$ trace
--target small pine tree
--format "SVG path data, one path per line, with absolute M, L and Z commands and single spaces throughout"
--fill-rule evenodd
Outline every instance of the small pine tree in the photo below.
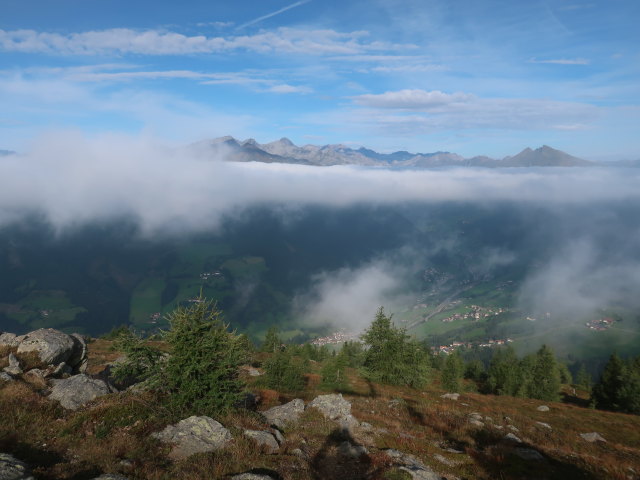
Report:
M 267 387 L 273 389 L 288 392 L 297 392 L 302 390 L 305 385 L 305 380 L 302 366 L 294 359 L 289 348 L 282 351 L 279 350 L 268 359 L 264 365 L 265 374 L 263 380 Z
M 508 346 L 509 347 L 497 349 L 493 354 L 488 372 L 487 385 L 487 392 L 499 395 L 510 395 L 515 396 L 518 390 L 520 384 L 519 361 L 512 347 Z
M 129 329 L 126 328 L 119 330 L 115 338 L 114 348 L 125 354 L 125 360 L 117 364 L 113 370 L 113 375 L 118 382 L 125 382 L 129 380 L 132 382 L 148 381 L 151 386 L 158 383 L 160 372 L 160 361 L 162 354 L 158 349 L 153 347 L 144 339 L 136 335 Z
M 441 376 L 442 388 L 450 392 L 460 392 L 462 389 L 462 382 L 461 382 L 464 372 L 465 367 L 464 362 L 457 351 L 455 351 L 448 355 L 445 361 Z
M 535 353 L 535 361 L 533 368 L 532 380 L 529 389 L 529 397 L 541 400 L 550 401 L 555 401 L 559 400 L 560 382 L 560 374 L 555 356 L 551 348 L 544 345 Z
M 326 388 L 338 391 L 344 391 L 348 389 L 349 385 L 346 370 L 349 365 L 349 359 L 343 348 L 340 353 L 327 361 L 321 372 L 322 380 L 321 385 Z
M 180 307 L 166 317 L 171 327 L 163 336 L 170 347 L 170 354 L 163 369 L 161 379 L 163 388 L 169 395 L 169 403 L 173 410 L 182 414 L 215 414 L 228 409 L 240 399 L 244 385 L 239 378 L 239 367 L 246 358 L 246 353 L 241 338 L 229 331 L 214 303 L 201 299 L 188 307 Z
M 614 353 L 610 357 L 601 375 L 599 380 L 594 386 L 592 392 L 592 399 L 596 407 L 600 409 L 615 410 L 620 410 L 621 404 L 621 393 L 624 383 L 624 364 L 618 355 Z
M 276 326 L 271 326 L 267 331 L 261 350 L 263 352 L 274 353 L 282 348 L 282 340 L 278 334 L 279 330 Z
M 429 365 L 429 359 L 428 355 L 417 342 L 410 340 L 404 329 L 395 327 L 391 320 L 391 316 L 385 315 L 384 310 L 381 306 L 373 322 L 361 337 L 367 348 L 364 354 L 363 369 L 364 376 L 373 381 L 395 385 L 405 385 L 418 388 L 424 385 L 428 379 Z

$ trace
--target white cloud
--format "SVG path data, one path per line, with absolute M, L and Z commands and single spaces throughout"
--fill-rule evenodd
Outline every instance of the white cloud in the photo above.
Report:
M 202 35 L 190 36 L 170 31 L 148 30 L 144 31 L 122 28 L 66 34 L 42 32 L 31 30 L 0 31 L 0 50 L 27 53 L 39 53 L 63 55 L 96 55 L 101 54 L 120 55 L 131 54 L 154 55 L 172 55 L 203 54 L 241 50 L 246 50 L 261 53 L 290 53 L 314 55 L 353 55 L 400 48 L 403 46 L 377 41 L 366 42 L 367 32 L 362 31 L 343 33 L 327 29 L 309 30 L 283 27 L 272 31 L 262 31 L 252 35 L 245 35 L 209 37 Z
M 436 130 L 451 129 L 455 130 L 477 128 L 516 129 L 554 129 L 563 130 L 583 128 L 598 116 L 598 108 L 590 104 L 542 99 L 500 98 L 483 98 L 467 93 L 460 92 L 451 94 L 438 91 L 428 91 L 415 89 L 386 92 L 382 94 L 369 94 L 352 97 L 354 104 L 368 108 L 353 110 L 335 114 L 351 125 L 359 125 L 363 128 L 375 127 L 392 134 L 415 134 Z M 327 118 L 327 122 L 337 122 L 336 118 Z
M 590 60 L 582 58 L 568 59 L 544 59 L 540 60 L 540 59 L 533 58 L 529 60 L 529 63 L 542 64 L 548 64 L 571 65 L 590 65 Z
M 298 295 L 294 300 L 294 306 L 299 317 L 312 324 L 327 324 L 337 328 L 344 328 L 356 333 L 362 332 L 369 324 L 374 317 L 376 310 L 383 305 L 388 313 L 414 302 L 416 295 L 408 293 L 402 285 L 409 276 L 408 270 L 386 259 L 378 259 L 357 268 L 342 268 L 338 270 L 321 272 L 312 279 L 312 285 L 309 291 Z
M 268 91 L 275 93 L 279 93 L 283 94 L 290 93 L 310 93 L 313 91 L 311 88 L 304 86 L 295 86 L 287 84 L 278 84 L 280 85 L 275 85 L 269 88 L 268 87 Z
M 473 98 L 471 94 L 459 93 L 447 94 L 437 90 L 433 91 L 428 91 L 416 89 L 407 89 L 398 91 L 391 91 L 380 94 L 367 94 L 353 97 L 353 101 L 359 105 L 377 108 L 405 109 L 410 110 L 429 110 L 433 108 L 449 104 L 463 102 L 467 102 Z
M 589 169 L 539 171 L 531 170 L 508 171 L 464 169 L 451 170 L 393 171 L 342 166 L 321 168 L 286 164 L 234 163 L 222 162 L 207 150 L 172 149 L 148 136 L 136 138 L 108 134 L 90 139 L 75 132 L 54 132 L 34 142 L 33 146 L 24 156 L 12 156 L 0 158 L 0 225 L 18 212 L 39 211 L 59 227 L 89 220 L 109 218 L 126 213 L 138 219 L 147 232 L 169 228 L 206 229 L 217 223 L 223 215 L 252 205 L 321 205 L 337 207 L 362 203 L 391 204 L 412 201 L 430 202 L 451 201 L 489 201 L 534 202 L 544 205 L 566 205 L 608 201 L 640 201 L 640 171 Z

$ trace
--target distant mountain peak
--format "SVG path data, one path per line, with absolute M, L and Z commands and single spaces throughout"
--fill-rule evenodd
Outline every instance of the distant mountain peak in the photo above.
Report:
M 294 144 L 292 141 L 285 137 L 283 137 L 278 140 L 279 144 L 280 143 L 287 146 L 294 146 Z
M 226 153 L 228 161 L 248 161 L 290 163 L 324 166 L 335 165 L 354 165 L 414 168 L 428 168 L 452 166 L 495 167 L 578 167 L 595 165 L 594 163 L 578 158 L 546 145 L 534 149 L 527 147 L 514 156 L 508 156 L 498 160 L 483 156 L 465 158 L 455 153 L 444 151 L 438 151 L 430 153 L 412 153 L 403 150 L 390 153 L 379 153 L 365 147 L 355 149 L 343 144 L 313 145 L 297 146 L 286 137 L 262 145 L 252 138 L 240 142 L 231 136 L 223 136 L 207 142 L 213 147 L 224 145 L 231 148 L 231 153 Z

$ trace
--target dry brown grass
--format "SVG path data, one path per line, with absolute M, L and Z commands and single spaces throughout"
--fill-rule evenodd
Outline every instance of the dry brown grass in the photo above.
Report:
M 442 475 L 461 478 L 502 479 L 542 478 L 557 479 L 629 479 L 640 470 L 640 417 L 592 410 L 562 403 L 548 403 L 550 412 L 537 412 L 540 401 L 466 393 L 457 402 L 440 398 L 442 391 L 435 385 L 428 386 L 424 391 L 372 384 L 350 370 L 351 393 L 343 394 L 352 404 L 352 414 L 373 426 L 372 430 L 359 428 L 348 435 L 314 409 L 306 410 L 298 423 L 285 429 L 286 442 L 278 455 L 268 455 L 242 434 L 243 429 L 264 429 L 268 427 L 260 415 L 246 411 L 231 412 L 216 419 L 232 431 L 234 439 L 225 449 L 214 453 L 199 454 L 178 462 L 168 460 L 169 447 L 150 438 L 150 434 L 176 420 L 162 406 L 161 398 L 149 393 L 123 393 L 106 396 L 75 412 L 67 412 L 41 395 L 42 384 L 15 381 L 0 387 L 0 451 L 12 453 L 32 465 L 38 478 L 49 480 L 92 478 L 104 472 L 121 473 L 134 479 L 212 479 L 256 469 L 278 473 L 283 480 L 333 478 L 346 479 L 402 479 L 403 475 L 384 452 L 387 447 L 414 455 Z M 120 355 L 111 349 L 112 342 L 99 340 L 90 344 L 90 367 L 96 371 Z M 514 426 L 526 446 L 544 454 L 544 462 L 525 461 L 515 455 L 518 446 L 504 441 L 509 425 Z M 260 410 L 289 401 L 297 396 L 264 389 L 254 390 L 260 397 Z M 370 452 L 357 461 L 343 459 L 338 453 L 338 445 L 345 440 L 366 446 Z M 307 390 L 297 395 L 306 400 L 327 392 L 318 388 L 317 373 L 308 374 Z M 591 444 L 581 439 L 579 433 L 599 432 L 608 442 Z M 485 428 L 474 427 L 467 420 L 473 411 L 483 416 Z M 535 423 L 542 422 L 552 425 L 550 430 Z M 297 450 L 304 452 L 306 460 L 295 454 Z M 461 453 L 448 452 L 448 447 Z

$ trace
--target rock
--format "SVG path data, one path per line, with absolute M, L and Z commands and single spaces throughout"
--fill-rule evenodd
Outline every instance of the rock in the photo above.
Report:
M 304 460 L 308 460 L 310 458 L 309 457 L 304 451 L 299 448 L 294 448 L 296 449 L 291 450 L 291 454 L 295 456 Z
M 304 401 L 301 399 L 295 399 L 286 404 L 274 407 L 261 413 L 273 427 L 274 426 L 279 429 L 284 429 L 288 423 L 294 422 L 298 420 L 300 416 L 304 411 Z
M 473 413 L 468 414 L 469 418 L 481 421 L 483 420 L 483 416 L 478 413 L 473 412 Z
M 0 453 L 0 480 L 34 480 L 34 478 L 31 474 L 29 467 L 24 463 L 9 454 Z
M 515 432 L 519 432 L 519 429 L 516 427 L 512 425 L 508 425 L 507 428 L 512 431 Z
M 392 449 L 386 449 L 382 451 L 388 456 L 394 459 L 396 464 L 400 465 L 400 470 L 407 472 L 413 480 L 441 480 L 441 476 L 434 472 L 433 470 L 426 466 L 419 460 L 415 456 Z
M 347 441 L 343 441 L 338 447 L 338 452 L 341 456 L 356 459 L 363 455 L 368 454 L 368 451 L 364 446 L 360 445 L 355 445 Z
M 17 336 L 12 333 L 5 332 L 0 334 L 0 346 L 17 347 L 20 343 L 24 336 Z
M 361 422 L 360 424 L 360 428 L 366 431 L 370 431 L 373 430 L 373 426 L 370 424 L 366 422 Z
M 470 418 L 468 421 L 470 424 L 480 428 L 484 427 L 484 423 L 474 418 Z
M 595 432 L 590 432 L 592 433 L 586 433 L 580 434 L 580 437 L 584 439 L 586 441 L 590 443 L 593 443 L 597 441 L 606 442 L 606 441 L 599 433 Z
M 274 436 L 276 440 L 280 445 L 284 443 L 285 442 L 285 438 L 284 437 L 280 431 L 276 429 L 272 429 L 274 430 L 271 432 Z
M 536 425 L 542 428 L 549 429 L 547 430 L 552 430 L 552 428 L 548 423 L 540 422 L 536 422 Z
M 545 405 L 542 405 L 537 407 L 537 410 L 541 412 L 546 412 L 550 410 L 550 408 L 549 407 Z
M 45 378 L 46 377 L 60 378 L 66 375 L 70 375 L 73 370 L 67 363 L 63 362 L 53 367 L 49 372 L 45 374 Z
M 435 454 L 434 453 L 433 458 L 443 464 L 452 467 L 458 465 L 460 462 L 450 460 L 443 456 L 439 454 Z
M 72 340 L 74 343 L 73 351 L 66 363 L 73 369 L 79 370 L 84 364 L 84 368 L 86 371 L 87 351 L 87 345 L 85 339 L 79 334 L 75 333 L 71 335 Z
M 341 396 L 343 394 L 330 394 L 326 395 L 320 395 L 310 402 L 307 408 L 312 407 L 317 408 L 323 415 L 326 419 L 335 420 L 347 416 L 351 414 L 351 404 Z
M 441 394 L 441 398 L 456 401 L 459 399 L 460 394 L 458 393 L 447 393 L 442 395 Z
M 248 472 L 247 472 L 230 477 L 230 480 L 274 480 L 274 477 L 271 476 L 266 474 L 259 474 Z
M 4 372 L 0 372 L 0 381 L 9 382 L 14 381 L 13 377 L 7 373 L 3 371 Z
M 40 359 L 44 364 L 51 365 L 56 365 L 69 359 L 73 355 L 75 345 L 73 337 L 57 330 L 49 328 L 47 329 L 40 329 L 27 334 L 24 339 L 20 342 L 17 352 L 19 353 L 37 352 Z
M 63 380 L 52 380 L 53 386 L 49 398 L 53 400 L 58 400 L 63 407 L 67 409 L 74 410 L 79 408 L 97 397 L 111 393 L 106 383 L 101 380 L 93 379 L 84 374 L 79 374 Z
M 327 395 L 320 395 L 310 402 L 307 408 L 312 407 L 318 409 L 326 419 L 336 421 L 345 429 L 349 429 L 355 426 L 359 425 L 359 423 L 351 413 L 351 403 L 344 399 L 341 394 L 329 394 Z
M 525 460 L 532 461 L 545 461 L 544 456 L 539 452 L 535 450 L 527 448 L 517 448 L 513 450 L 514 454 L 521 458 Z
M 11 352 L 8 356 L 9 365 L 3 369 L 3 371 L 13 376 L 21 375 L 23 372 L 22 368 L 20 367 L 20 363 L 16 356 Z
M 174 425 L 170 425 L 160 432 L 151 435 L 164 443 L 170 443 L 175 445 L 169 457 L 175 459 L 185 458 L 195 453 L 215 451 L 225 446 L 232 438 L 231 433 L 223 425 L 209 417 L 205 416 L 192 416 L 181 421 Z
M 522 440 L 518 437 L 512 433 L 509 433 L 503 437 L 503 440 L 518 443 L 522 443 Z
M 248 367 L 247 370 L 247 372 L 249 375 L 254 377 L 263 375 L 259 370 L 253 367 Z
M 28 370 L 24 375 L 31 376 L 33 376 L 37 378 L 44 379 L 47 373 L 47 372 L 37 368 L 33 368 L 35 369 Z
M 272 433 L 266 431 L 250 430 L 245 430 L 244 435 L 253 440 L 261 447 L 263 447 L 265 452 L 269 454 L 276 454 L 279 450 L 279 444 L 278 442 Z

